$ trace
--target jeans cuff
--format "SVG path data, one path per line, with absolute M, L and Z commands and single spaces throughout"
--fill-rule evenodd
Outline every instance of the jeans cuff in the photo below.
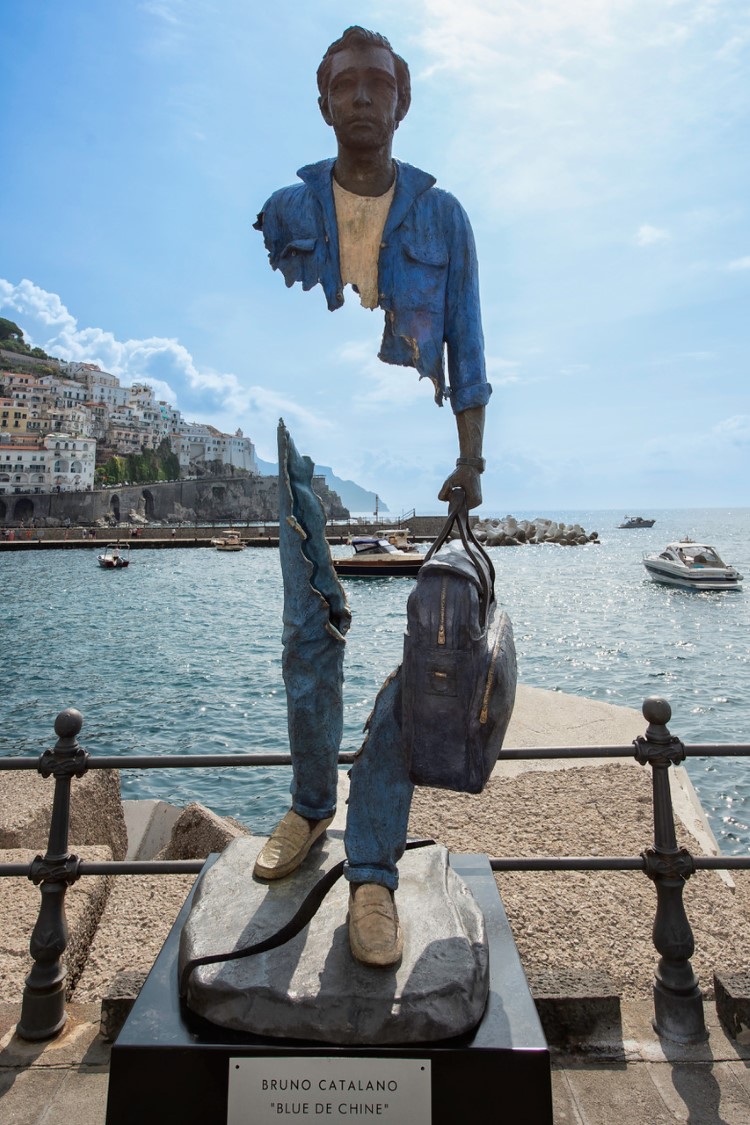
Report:
M 336 806 L 321 809 L 312 806 L 308 806 L 293 800 L 292 806 L 293 810 L 299 815 L 306 818 L 317 821 L 329 818 L 334 816 L 336 811 Z
M 382 885 L 393 891 L 397 890 L 399 881 L 398 871 L 377 866 L 353 865 L 346 862 L 344 869 L 344 876 L 347 881 L 355 883 L 372 883 Z

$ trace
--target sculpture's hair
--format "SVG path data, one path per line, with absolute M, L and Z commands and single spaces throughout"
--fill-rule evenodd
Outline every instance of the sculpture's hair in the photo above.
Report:
M 410 74 L 408 64 L 393 49 L 388 39 L 379 33 L 368 30 L 358 25 L 354 25 L 345 30 L 341 37 L 329 46 L 321 62 L 317 72 L 317 83 L 321 98 L 326 97 L 330 80 L 331 64 L 332 56 L 345 49 L 356 49 L 370 46 L 381 47 L 389 51 L 393 57 L 398 91 L 397 121 L 401 121 L 409 110 L 411 98 Z

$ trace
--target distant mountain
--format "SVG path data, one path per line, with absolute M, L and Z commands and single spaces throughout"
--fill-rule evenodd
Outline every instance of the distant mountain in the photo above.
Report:
M 315 464 L 315 473 L 324 476 L 328 487 L 339 495 L 344 506 L 351 512 L 360 513 L 375 512 L 376 498 L 379 512 L 388 512 L 389 508 L 385 502 L 373 492 L 365 489 L 352 481 L 342 479 L 335 475 L 330 467 Z M 278 475 L 278 463 L 267 462 L 256 455 L 256 459 L 261 475 L 273 476 Z

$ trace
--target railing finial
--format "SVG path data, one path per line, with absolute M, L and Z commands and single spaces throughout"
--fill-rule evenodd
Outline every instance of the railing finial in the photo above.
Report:
M 74 708 L 66 708 L 57 715 L 54 725 L 54 729 L 59 738 L 64 739 L 75 739 L 82 729 L 83 719 L 81 712 Z
M 645 699 L 642 706 L 642 713 L 649 725 L 645 736 L 650 742 L 659 743 L 665 743 L 670 742 L 672 737 L 666 725 L 672 717 L 671 705 L 664 699 L 656 696 L 652 696 Z

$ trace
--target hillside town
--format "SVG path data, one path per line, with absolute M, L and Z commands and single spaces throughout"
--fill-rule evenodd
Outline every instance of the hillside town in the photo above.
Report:
M 259 472 L 253 442 L 238 429 L 234 435 L 223 433 L 209 424 L 187 421 L 179 410 L 164 400 L 157 400 L 151 387 L 143 381 L 124 387 L 118 378 L 92 363 L 70 362 L 26 351 L 6 350 L 0 345 L 0 494 L 86 491 L 107 480 L 106 465 L 117 464 L 116 459 L 150 452 L 169 456 L 175 477 Z

